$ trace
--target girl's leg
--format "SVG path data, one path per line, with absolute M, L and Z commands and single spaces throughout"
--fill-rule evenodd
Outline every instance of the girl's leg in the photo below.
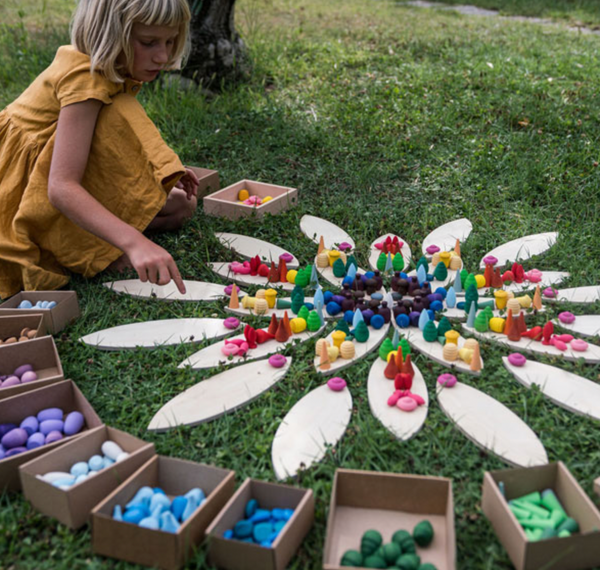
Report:
M 148 230 L 157 231 L 171 231 L 179 229 L 184 223 L 192 217 L 196 210 L 197 206 L 197 200 L 195 196 L 188 200 L 184 190 L 177 188 L 173 188 L 169 194 L 167 201 L 162 209 L 147 227 Z

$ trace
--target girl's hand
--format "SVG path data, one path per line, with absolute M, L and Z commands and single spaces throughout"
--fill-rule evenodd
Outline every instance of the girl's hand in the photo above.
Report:
M 198 177 L 196 175 L 190 168 L 185 167 L 185 173 L 178 181 L 175 186 L 178 188 L 183 189 L 186 193 L 187 198 L 189 201 L 193 197 L 197 196 L 197 194 L 199 183 Z
M 182 278 L 175 262 L 170 254 L 164 249 L 140 234 L 140 238 L 125 252 L 142 282 L 149 282 L 160 285 L 166 285 L 173 279 L 180 293 L 185 294 L 186 290 Z

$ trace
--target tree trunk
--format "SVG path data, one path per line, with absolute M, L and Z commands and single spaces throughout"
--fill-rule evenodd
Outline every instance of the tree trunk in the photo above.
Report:
M 213 90 L 219 90 L 223 84 L 247 79 L 250 72 L 250 63 L 246 45 L 234 28 L 234 0 L 189 0 L 193 15 L 190 27 L 191 50 L 186 66 L 182 72 L 184 76 L 190 77 L 203 86 Z

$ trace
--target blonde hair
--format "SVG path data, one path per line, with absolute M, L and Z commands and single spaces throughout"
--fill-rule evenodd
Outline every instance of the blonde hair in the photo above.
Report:
M 176 38 L 167 68 L 178 67 L 189 51 L 189 38 L 188 29 L 191 16 L 187 0 L 80 0 L 71 23 L 71 43 L 77 50 L 90 56 L 91 60 L 91 71 L 100 70 L 109 80 L 119 83 L 124 82 L 125 74 L 131 70 L 133 63 L 133 51 L 130 40 L 133 25 L 137 23 L 147 25 L 178 27 L 179 32 Z M 117 60 L 122 52 L 125 56 L 126 66 L 119 65 Z

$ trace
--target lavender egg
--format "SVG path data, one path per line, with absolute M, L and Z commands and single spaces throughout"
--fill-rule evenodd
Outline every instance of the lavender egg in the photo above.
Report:
M 6 452 L 5 458 L 9 458 L 10 457 L 21 453 L 27 451 L 27 447 L 20 446 L 11 449 Z
M 40 422 L 39 431 L 45 435 L 47 435 L 53 431 L 57 431 L 62 432 L 64 427 L 64 422 L 61 420 L 53 419 L 49 419 Z
M 44 435 L 40 432 L 36 432 L 31 435 L 28 439 L 26 445 L 27 449 L 34 449 L 38 447 L 42 446 L 46 443 L 46 439 Z
M 79 411 L 75 411 L 68 414 L 65 420 L 64 425 L 64 433 L 68 436 L 73 435 L 79 432 L 82 428 L 84 424 L 84 417 Z
M 33 371 L 25 371 L 21 377 L 21 383 L 26 383 L 34 381 L 38 379 L 37 374 Z
M 20 385 L 21 383 L 20 379 L 16 376 L 11 376 L 2 382 L 2 388 L 6 388 L 14 386 Z
M 23 446 L 26 442 L 28 438 L 28 433 L 23 429 L 19 428 L 15 428 L 3 436 L 0 442 L 2 446 L 6 449 L 10 449 Z
M 39 426 L 39 422 L 35 416 L 29 416 L 21 422 L 20 427 L 25 430 L 28 434 L 30 436 L 38 431 Z
M 46 420 L 62 420 L 64 414 L 62 409 L 58 408 L 49 408 L 41 411 L 37 414 L 37 418 L 40 423 Z
M 17 425 L 11 423 L 8 423 L 4 424 L 0 424 L 0 438 L 2 438 L 5 434 L 18 427 Z
M 63 434 L 59 431 L 52 431 L 46 435 L 45 444 L 48 444 L 53 443 L 62 439 L 63 439 Z
M 14 375 L 19 377 L 20 378 L 24 373 L 29 371 L 33 371 L 33 366 L 29 364 L 25 364 L 20 366 L 14 371 Z

